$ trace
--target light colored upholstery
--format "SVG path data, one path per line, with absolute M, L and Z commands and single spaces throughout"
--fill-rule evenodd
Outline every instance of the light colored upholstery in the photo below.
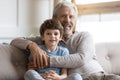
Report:
M 26 70 L 27 59 L 27 55 L 23 51 L 18 49 L 14 47 L 13 46 L 0 44 L 0 80 L 23 80 L 23 76 Z M 109 73 L 113 73 L 118 74 L 120 75 L 120 64 L 119 59 L 120 61 L 120 42 L 115 42 L 117 43 L 102 43 L 96 44 L 96 52 L 98 59 L 99 62 L 105 71 Z
M 112 43 L 102 43 L 96 44 L 96 52 L 98 59 L 99 62 L 102 66 L 106 72 L 111 73 L 117 74 L 120 75 L 120 42 L 112 42 L 114 43 L 110 42 Z
M 27 60 L 26 56 L 23 51 L 18 49 L 14 47 L 13 46 L 0 44 L 0 80 L 23 80 L 23 76 L 26 70 L 26 64 Z

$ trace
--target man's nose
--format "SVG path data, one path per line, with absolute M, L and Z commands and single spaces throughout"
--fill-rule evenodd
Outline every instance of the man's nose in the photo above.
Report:
M 70 19 L 68 15 L 65 19 L 66 22 L 70 22 Z

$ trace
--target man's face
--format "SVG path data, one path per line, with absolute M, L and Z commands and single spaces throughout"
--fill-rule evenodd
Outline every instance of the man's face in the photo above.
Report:
M 70 8 L 65 6 L 61 8 L 60 8 L 57 13 L 57 18 L 61 23 L 64 28 L 64 35 L 67 35 L 65 34 L 69 35 L 70 33 L 70 36 L 73 32 L 76 22 L 75 16 L 75 12 L 73 8 Z

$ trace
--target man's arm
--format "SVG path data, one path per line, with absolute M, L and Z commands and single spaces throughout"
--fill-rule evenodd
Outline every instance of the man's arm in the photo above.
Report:
M 28 45 L 34 42 L 38 44 L 41 44 L 41 41 L 40 36 L 35 36 L 37 37 L 29 37 L 31 38 L 25 37 L 21 37 L 13 39 L 10 44 L 13 46 L 14 46 L 20 49 L 27 50 Z
M 12 45 L 18 48 L 25 50 L 29 50 L 33 57 L 33 62 L 30 62 L 28 66 L 30 67 L 28 68 L 37 68 L 35 67 L 39 68 L 42 68 L 47 67 L 49 63 L 48 64 L 49 59 L 49 55 L 48 57 L 43 50 L 38 47 L 40 46 L 36 45 L 41 43 L 40 38 L 41 37 L 36 37 L 34 38 L 17 38 L 13 40 L 12 39 L 11 45 Z
M 60 67 L 69 68 L 74 68 L 79 67 L 84 65 L 84 63 L 88 63 L 87 62 L 92 60 L 95 52 L 95 48 L 92 38 L 89 33 L 78 33 L 80 34 L 76 34 L 71 37 L 68 42 L 66 42 L 68 47 L 71 54 L 67 56 L 63 56 L 61 57 L 62 56 L 56 57 L 50 57 L 50 66 Z

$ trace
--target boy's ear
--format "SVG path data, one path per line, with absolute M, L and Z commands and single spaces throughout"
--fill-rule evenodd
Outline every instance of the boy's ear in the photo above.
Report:
M 62 40 L 62 36 L 61 36 L 59 40 Z
M 42 36 L 41 35 L 41 40 L 45 41 L 44 40 L 44 37 Z

